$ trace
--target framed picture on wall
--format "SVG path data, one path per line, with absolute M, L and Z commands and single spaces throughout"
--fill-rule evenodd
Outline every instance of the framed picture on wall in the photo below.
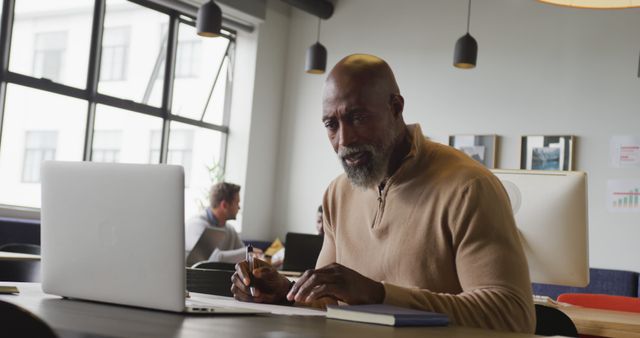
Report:
M 557 170 L 566 171 L 573 170 L 573 158 L 574 136 L 522 136 L 521 145 L 521 169 L 536 170 Z
M 488 168 L 495 168 L 496 158 L 497 135 L 451 135 L 449 138 L 449 145 L 465 153 Z

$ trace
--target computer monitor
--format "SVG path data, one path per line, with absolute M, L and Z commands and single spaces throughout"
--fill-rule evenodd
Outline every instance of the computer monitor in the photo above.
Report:
M 509 196 L 519 234 L 528 262 L 532 282 L 570 286 L 585 287 L 589 282 L 587 191 L 586 174 L 582 172 L 554 171 L 496 170 L 491 170 L 501 181 Z
M 285 255 L 283 263 L 283 270 L 288 271 L 293 271 L 302 272 L 308 269 L 313 269 L 315 266 L 323 244 L 323 236 L 312 234 L 294 233 L 290 232 L 286 234 L 285 247 L 286 245 Z

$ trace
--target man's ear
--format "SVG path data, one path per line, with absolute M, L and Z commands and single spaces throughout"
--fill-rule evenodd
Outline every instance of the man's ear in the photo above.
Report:
M 224 210 L 225 210 L 228 208 L 228 204 L 227 201 L 223 200 L 222 200 L 219 205 L 220 208 Z
M 401 118 L 402 116 L 403 111 L 404 107 L 404 98 L 399 94 L 391 94 L 390 103 L 393 113 L 394 118 Z

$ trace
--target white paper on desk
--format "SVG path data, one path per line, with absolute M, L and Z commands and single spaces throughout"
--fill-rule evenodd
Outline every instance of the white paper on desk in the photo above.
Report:
M 216 306 L 243 308 L 246 309 L 264 311 L 277 315 L 300 316 L 326 316 L 326 312 L 321 310 L 313 309 L 304 307 L 288 306 L 244 302 L 238 301 L 232 298 L 198 293 L 190 293 L 193 300 L 204 303 Z

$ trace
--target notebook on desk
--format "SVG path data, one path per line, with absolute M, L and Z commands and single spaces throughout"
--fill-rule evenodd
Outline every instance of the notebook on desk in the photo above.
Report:
M 184 213 L 184 175 L 182 166 L 46 161 L 42 166 L 41 248 L 42 288 L 44 292 L 66 297 L 177 312 L 235 314 L 261 313 L 265 311 L 223 306 L 211 306 L 205 303 L 185 304 L 186 283 L 184 255 L 185 250 Z
M 366 305 L 350 305 L 342 306 L 328 305 L 326 318 L 369 323 L 393 326 L 446 326 L 449 322 L 447 315 L 439 313 L 429 312 L 399 307 L 381 304 L 370 304 Z

